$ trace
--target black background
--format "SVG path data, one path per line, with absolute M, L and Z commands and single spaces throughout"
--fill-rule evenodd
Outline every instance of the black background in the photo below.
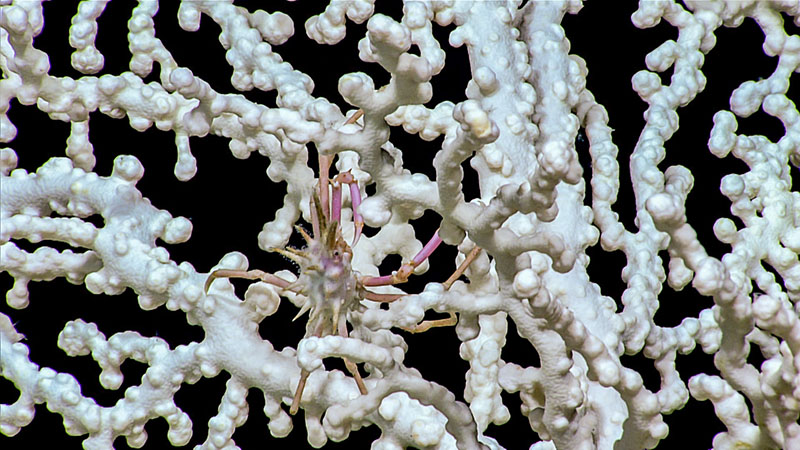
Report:
M 189 218 L 195 227 L 189 243 L 165 246 L 175 262 L 190 261 L 199 272 L 208 271 L 226 253 L 237 250 L 247 255 L 251 267 L 274 271 L 293 268 L 282 258 L 257 249 L 257 234 L 282 203 L 285 185 L 272 183 L 265 175 L 268 160 L 257 154 L 241 161 L 230 155 L 227 139 L 213 136 L 191 139 L 192 152 L 198 161 L 198 174 L 188 182 L 177 181 L 172 173 L 176 157 L 173 134 L 150 129 L 143 133 L 131 129 L 126 119 L 118 120 L 93 112 L 90 121 L 90 137 L 97 158 L 96 173 L 109 176 L 115 156 L 132 153 L 145 165 L 145 175 L 136 187 L 158 208 Z M 57 336 L 67 321 L 80 318 L 95 323 L 107 337 L 127 329 L 166 339 L 172 347 L 203 339 L 202 328 L 187 325 L 183 313 L 165 310 L 142 311 L 130 289 L 118 296 L 97 296 L 60 278 L 52 282 L 33 282 L 29 284 L 31 304 L 21 311 L 2 303 L 0 311 L 10 316 L 31 350 L 31 361 L 76 376 L 85 394 L 104 406 L 113 406 L 128 386 L 138 385 L 147 366 L 130 360 L 123 364 L 124 384 L 118 391 L 105 391 L 98 382 L 100 370 L 90 356 L 69 357 L 56 347 Z M 729 95 L 741 82 L 770 76 L 778 61 L 762 53 L 763 33 L 751 18 L 737 29 L 717 29 L 718 45 L 707 55 L 703 70 L 709 85 L 690 105 L 680 109 L 681 128 L 667 144 L 667 159 L 659 165 L 661 171 L 676 163 L 690 168 L 695 176 L 695 186 L 687 202 L 689 218 L 710 255 L 720 258 L 729 248 L 715 239 L 711 230 L 716 217 L 731 217 L 729 201 L 719 193 L 720 180 L 726 173 L 747 171 L 746 165 L 730 156 L 720 161 L 706 149 L 714 112 L 729 108 Z M 621 189 L 615 209 L 628 230 L 635 230 L 633 194 L 629 179 L 628 158 L 644 125 L 642 114 L 647 106 L 631 88 L 631 76 L 644 67 L 644 56 L 667 39 L 677 39 L 677 29 L 664 22 L 651 29 L 637 30 L 629 20 L 637 5 L 632 1 L 608 3 L 592 1 L 576 16 L 567 16 L 562 23 L 574 52 L 588 61 L 588 87 L 608 110 L 615 143 L 620 149 Z M 359 61 L 356 43 L 365 35 L 366 24 L 347 23 L 347 39 L 336 46 L 320 46 L 306 37 L 303 25 L 307 18 L 325 9 L 321 2 L 282 2 L 273 8 L 288 13 L 295 21 L 295 35 L 275 50 L 286 60 L 315 80 L 314 96 L 325 96 L 346 111 L 351 109 L 336 92 L 339 77 L 349 72 L 366 71 L 380 87 L 389 77 L 378 65 Z M 232 72 L 218 39 L 220 28 L 205 15 L 199 32 L 189 33 L 177 26 L 177 1 L 163 1 L 156 19 L 156 33 L 177 61 L 222 93 L 235 92 L 229 80 Z M 462 401 L 467 363 L 458 356 L 459 343 L 452 329 L 435 329 L 421 335 L 404 335 L 410 347 L 405 363 L 420 370 L 425 378 L 445 385 Z M 13 101 L 8 115 L 19 131 L 11 146 L 17 153 L 20 167 L 32 172 L 52 156 L 64 156 L 70 124 L 51 120 L 42 111 Z M 77 2 L 62 1 L 45 3 L 45 28 L 34 45 L 50 54 L 51 75 L 81 77 L 69 64 L 68 30 Z M 99 21 L 97 46 L 106 59 L 101 74 L 118 74 L 128 69 L 127 21 L 135 2 L 111 1 Z M 658 448 L 672 448 L 686 439 L 685 430 L 692 430 L 690 449 L 709 448 L 714 435 L 725 429 L 715 417 L 711 403 L 691 399 L 685 408 L 665 417 L 671 432 Z M 176 404 L 191 416 L 194 431 L 190 447 L 205 441 L 208 420 L 215 415 L 228 377 L 224 371 L 218 377 L 183 386 L 175 397 Z M 295 428 L 286 439 L 274 439 L 268 432 L 261 391 L 249 390 L 250 418 L 233 436 L 240 448 L 308 448 L 302 413 L 294 421 Z M 444 100 L 463 101 L 470 74 L 466 48 L 450 48 L 446 39 L 455 26 L 434 26 L 434 34 L 448 54 L 444 71 L 433 80 L 434 97 L 429 106 Z M 35 420 L 12 439 L 0 437 L 2 448 L 32 448 L 55 442 L 63 449 L 81 448 L 82 437 L 66 436 L 60 417 L 37 404 Z M 665 285 L 655 323 L 671 327 L 711 306 L 711 301 L 690 289 L 677 293 Z M 590 276 L 617 304 L 625 287 L 619 275 L 626 262 L 622 252 L 604 253 L 598 245 L 590 249 Z M 512 414 L 511 422 L 499 427 L 492 425 L 486 432 L 508 449 L 523 449 L 538 439 L 520 412 L 518 394 L 502 394 Z M 395 127 L 390 140 L 403 151 L 406 168 L 433 176 L 432 160 L 442 141 L 426 142 Z M 278 349 L 295 345 L 303 333 L 302 321 L 291 323 L 295 308 L 285 305 L 261 324 L 260 333 Z M 427 281 L 443 281 L 453 269 L 454 248 L 441 248 L 432 258 L 431 271 L 407 284 L 407 292 L 419 292 Z M 739 118 L 739 134 L 764 134 L 774 142 L 784 134 L 782 123 L 760 110 L 748 119 Z M 538 365 L 538 358 L 530 345 L 518 337 L 511 323 L 502 359 L 524 365 Z M 677 366 L 684 382 L 697 373 L 717 374 L 711 358 L 698 348 L 691 355 L 678 355 Z M 640 355 L 622 357 L 623 364 L 641 371 L 648 389 L 658 390 L 660 378 L 651 361 Z M 380 435 L 375 426 L 356 431 L 343 443 L 329 442 L 326 448 L 365 448 Z M 148 421 L 146 449 L 170 448 L 165 420 Z M 438 217 L 430 212 L 414 223 L 420 240 L 428 238 L 438 225 Z M 400 20 L 403 11 L 399 1 L 379 1 L 375 11 Z M 585 139 L 576 140 L 589 195 L 590 159 Z M 0 378 L 0 404 L 13 403 L 19 394 L 10 381 Z M 275 92 L 252 91 L 243 94 L 253 101 L 275 107 Z M 475 172 L 465 163 L 467 199 L 477 196 Z M 388 258 L 381 267 L 385 274 L 401 263 L 397 256 Z M 748 361 L 759 367 L 762 357 L 755 346 Z M 11 277 L 5 273 L 0 274 L 0 288 L 11 288 Z M 263 6 L 262 2 L 235 2 L 252 10 Z M 342 369 L 340 361 L 328 359 L 325 366 Z M 124 438 L 116 439 L 115 448 L 128 448 Z M 157 81 L 157 65 L 145 82 Z M 32 250 L 37 246 L 17 241 L 19 247 Z M 784 16 L 790 34 L 798 29 Z M 237 291 L 242 294 L 247 284 L 236 282 Z M 798 99 L 796 82 L 789 98 Z M 671 69 L 661 77 L 667 84 Z

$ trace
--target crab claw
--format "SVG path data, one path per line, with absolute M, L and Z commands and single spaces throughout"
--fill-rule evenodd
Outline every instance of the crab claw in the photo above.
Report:
M 354 180 L 349 186 L 350 190 L 352 207 L 354 224 L 355 229 L 354 232 L 354 236 L 351 247 L 355 247 L 361 235 L 364 224 L 363 218 L 359 211 L 361 200 L 361 196 L 357 181 Z

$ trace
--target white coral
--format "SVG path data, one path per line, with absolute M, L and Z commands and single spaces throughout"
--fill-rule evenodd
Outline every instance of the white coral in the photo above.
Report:
M 136 448 L 147 441 L 146 423 L 163 416 L 172 445 L 186 445 L 193 437 L 192 411 L 181 409 L 174 397 L 186 385 L 227 373 L 226 388 L 200 448 L 235 448 L 234 432 L 249 419 L 248 393 L 261 391 L 270 434 L 283 439 L 294 427 L 287 410 L 304 370 L 311 372 L 300 402 L 311 446 L 348 439 L 352 431 L 375 424 L 382 431 L 372 448 L 502 448 L 489 425 L 504 425 L 513 414 L 502 393 L 518 393 L 528 425 L 542 439 L 530 448 L 652 448 L 667 436 L 668 415 L 693 399 L 711 401 L 726 430 L 714 437 L 713 447 L 800 448 L 800 274 L 799 193 L 792 191 L 792 169 L 800 160 L 800 115 L 789 93 L 791 76 L 800 69 L 800 35 L 787 33 L 786 19 L 800 20 L 797 1 L 642 1 L 630 20 L 642 30 L 665 22 L 678 36 L 651 48 L 630 83 L 646 107 L 643 127 L 628 161 L 618 157 L 607 110 L 586 87 L 590 64 L 570 51 L 570 36 L 560 24 L 583 7 L 581 1 L 408 1 L 398 18 L 380 12 L 381 2 L 366 0 L 333 1 L 304 24 L 309 39 L 328 46 L 365 31 L 353 54 L 388 77 L 385 84 L 365 72 L 339 73 L 337 93 L 315 91 L 315 80 L 289 63 L 307 55 L 279 54 L 298 27 L 290 15 L 235 6 L 229 1 L 181 0 L 177 24 L 188 33 L 215 24 L 237 94 L 198 75 L 207 68 L 181 66 L 156 24 L 159 2 L 139 1 L 128 21 L 129 71 L 99 75 L 114 57 L 99 50 L 108 1 L 81 1 L 68 32 L 72 67 L 85 77 L 57 76 L 39 43 L 49 6 L 33 0 L 1 0 L 0 9 L 0 141 L 7 144 L 31 132 L 24 120 L 11 123 L 16 111 L 37 108 L 52 120 L 70 123 L 65 155 L 33 168 L 27 155 L 45 153 L 20 141 L 0 150 L 0 268 L 12 282 L 0 321 L 0 368 L 20 396 L 0 409 L 0 432 L 12 437 L 34 420 L 36 403 L 62 415 L 68 435 L 86 435 L 84 449 L 111 448 L 120 435 Z M 230 281 L 217 280 L 206 290 L 207 269 L 248 269 L 249 260 L 239 251 L 213 255 L 220 263 L 200 269 L 174 261 L 167 248 L 192 240 L 193 217 L 176 217 L 157 206 L 170 197 L 144 197 L 145 165 L 126 148 L 103 148 L 94 133 L 99 114 L 126 120 L 138 132 L 170 131 L 177 154 L 173 175 L 182 182 L 218 168 L 199 165 L 190 145 L 209 135 L 226 139 L 233 157 L 264 161 L 268 180 L 286 185 L 280 208 L 267 213 L 258 241 L 263 250 L 286 246 L 299 219 L 312 220 L 311 202 L 318 176 L 309 160 L 334 155 L 338 172 L 351 171 L 362 189 L 375 185 L 359 209 L 371 231 L 355 245 L 352 266 L 360 275 L 373 276 L 389 254 L 411 260 L 426 240 L 410 221 L 435 214 L 444 243 L 459 246 L 458 264 L 475 249 L 465 280 L 446 285 L 433 281 L 382 308 L 365 299 L 348 313 L 349 336 L 307 336 L 279 351 L 259 333 L 262 324 L 292 333 L 282 314 L 306 302 L 302 294 L 255 282 L 240 301 Z M 181 311 L 189 324 L 201 327 L 205 337 L 181 346 L 133 331 L 111 333 L 80 318 L 65 322 L 56 343 L 70 357 L 90 355 L 100 369 L 100 386 L 111 391 L 124 386 L 127 359 L 147 367 L 112 406 L 103 406 L 84 392 L 79 377 L 37 365 L 20 330 L 29 325 L 18 314 L 44 300 L 30 284 L 62 278 L 104 298 L 132 290 L 142 310 Z M 716 46 L 721 26 L 737 27 L 751 17 L 764 32 L 763 52 L 778 63 L 764 79 L 745 81 L 730 92 L 730 110 L 715 111 L 707 148 L 715 157 L 742 160 L 747 171 L 725 175 L 720 187 L 734 217 L 717 218 L 713 234 L 731 250 L 718 259 L 686 205 L 704 174 L 664 162 L 667 155 L 689 150 L 667 146 L 682 124 L 678 113 L 706 89 L 705 59 Z M 456 335 L 467 368 L 464 393 L 430 380 L 408 362 L 414 352 L 445 352 L 427 332 L 426 350 L 402 333 L 436 313 L 457 315 L 458 325 L 435 332 Z M 471 66 L 464 101 L 430 104 L 449 57 L 433 30 L 452 24 L 449 46 L 466 48 Z M 609 294 L 606 281 L 591 278 L 589 255 L 599 242 L 603 250 L 625 254 L 624 292 Z M 666 304 L 665 280 L 672 291 L 690 290 L 706 297 L 709 307 L 667 327 L 655 316 Z M 436 143 L 429 175 L 408 168 L 431 148 L 389 142 L 391 126 Z M 761 112 L 781 122 L 785 134 L 775 139 L 737 132 L 742 119 Z M 245 197 L 256 205 L 241 213 L 262 215 L 262 197 L 274 197 L 274 185 L 256 193 L 237 191 L 237 172 L 210 203 Z M 678 355 L 693 352 L 714 353 L 714 373 L 687 374 Z M 362 364 L 367 394 L 360 393 L 353 378 L 325 367 L 330 357 Z M 661 385 L 648 385 L 646 371 L 625 359 L 634 353 L 652 361 Z M 512 323 L 538 365 L 508 350 Z M 352 243 L 353 199 L 344 194 L 343 236 Z M 240 218 L 225 216 L 219 242 L 241 234 Z M 622 164 L 629 166 L 633 200 L 620 204 Z M 623 224 L 617 211 L 634 205 L 635 227 Z M 470 179 L 464 168 L 478 176 L 479 196 L 468 201 Z M 756 348 L 765 359 L 759 368 L 747 361 Z M 291 283 L 296 274 L 260 267 Z M 110 170 L 97 166 L 109 154 L 117 155 Z M 591 161 L 581 163 L 580 146 L 585 139 Z M 274 101 L 254 95 L 251 91 L 275 91 Z M 375 291 L 399 293 L 398 286 Z

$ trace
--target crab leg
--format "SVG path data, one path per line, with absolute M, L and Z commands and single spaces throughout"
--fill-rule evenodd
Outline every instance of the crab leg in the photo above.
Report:
M 334 181 L 333 185 L 331 203 L 331 211 L 330 220 L 334 223 L 338 223 L 340 219 L 341 213 L 342 200 L 341 191 L 341 184 L 336 181 Z
M 375 277 L 366 277 L 361 280 L 363 286 L 383 286 L 403 283 L 407 281 L 413 270 L 428 258 L 442 242 L 437 230 L 429 241 L 417 255 L 410 261 L 402 265 L 397 271 L 390 275 Z
M 296 414 L 299 409 L 299 407 L 304 389 L 308 378 L 310 374 L 310 372 L 304 369 L 301 369 L 301 376 L 298 383 L 289 412 L 292 415 Z M 320 337 L 322 335 L 324 322 L 320 322 L 312 335 L 312 336 L 316 337 Z
M 421 333 L 435 327 L 455 326 L 458 322 L 457 316 L 454 312 L 450 312 L 449 317 L 444 319 L 428 320 L 423 321 L 412 328 L 399 327 L 403 330 L 412 333 Z
M 336 176 L 333 181 L 331 215 L 331 222 L 338 222 L 340 218 L 341 214 L 342 199 L 341 192 L 341 187 L 342 183 L 349 184 L 355 183 L 355 179 L 349 171 L 347 172 L 341 173 Z
M 350 190 L 354 224 L 355 227 L 354 236 L 351 247 L 356 245 L 360 237 L 364 224 L 363 219 L 359 211 L 359 207 L 361 202 L 361 195 L 358 187 L 358 183 L 349 171 L 337 175 L 333 181 L 331 215 L 331 221 L 338 222 L 341 215 L 342 198 L 341 194 L 342 184 L 348 184 Z
M 326 219 L 330 218 L 332 220 L 328 198 L 329 194 L 328 187 L 330 183 L 329 176 L 329 171 L 334 159 L 335 155 L 324 155 L 320 153 L 318 155 L 319 173 L 319 180 L 318 185 L 320 202 L 323 213 Z M 360 109 L 345 121 L 343 125 L 354 124 L 363 114 L 363 110 Z M 341 205 L 341 199 L 339 199 L 339 205 Z
M 301 376 L 297 386 L 289 412 L 291 415 L 295 415 L 299 409 L 300 402 L 305 386 L 308 377 L 310 373 L 306 369 L 301 369 Z
M 353 376 L 361 394 L 365 396 L 368 392 L 358 369 L 357 365 L 352 362 L 347 358 L 343 358 L 345 365 L 348 370 Z M 338 328 L 339 336 L 347 338 L 348 336 L 346 321 L 339 321 Z
M 436 327 L 454 326 L 459 322 L 455 313 L 450 312 L 448 318 L 423 321 L 412 328 L 400 327 L 402 330 L 412 333 L 420 333 Z M 456 270 L 443 284 L 447 291 L 452 285 L 465 271 L 478 255 L 481 251 L 481 247 L 475 246 L 466 257 Z M 397 294 L 380 294 L 364 289 L 363 295 L 365 299 L 374 301 L 387 303 L 395 301 L 404 296 Z M 387 278 L 385 277 L 377 277 L 372 280 L 379 278 Z
M 346 125 L 355 123 L 358 119 L 362 117 L 364 113 L 362 109 L 359 109 L 349 118 L 345 121 L 343 125 Z
M 453 326 L 457 324 L 458 320 L 456 315 L 454 312 L 450 312 L 448 318 L 444 319 L 427 320 L 423 321 L 412 328 L 400 327 L 405 331 L 413 333 L 419 333 L 427 331 L 431 328 L 438 327 Z M 443 283 L 443 285 L 447 291 L 452 285 L 465 271 L 478 255 L 481 251 L 481 247 L 475 246 L 469 253 L 453 274 Z
M 224 269 L 219 269 L 214 271 L 209 275 L 204 287 L 204 291 L 207 292 L 213 281 L 218 278 L 241 278 L 255 280 L 260 280 L 284 289 L 290 289 L 291 282 L 287 281 L 269 273 L 259 270 L 252 270 L 248 271 Z
M 388 303 L 393 302 L 403 297 L 403 294 L 390 294 L 378 293 L 374 292 L 364 289 L 362 293 L 363 297 L 368 300 L 384 303 Z
M 478 255 L 481 251 L 481 247 L 475 246 L 466 257 L 456 270 L 443 284 L 447 291 L 451 286 L 465 271 Z
M 363 219 L 359 211 L 361 200 L 361 195 L 356 181 L 354 181 L 349 183 L 350 190 L 354 224 L 355 224 L 355 231 L 352 246 L 353 248 L 359 240 L 364 224 Z M 355 123 L 359 118 L 363 116 L 364 112 L 361 108 L 343 123 L 346 125 Z

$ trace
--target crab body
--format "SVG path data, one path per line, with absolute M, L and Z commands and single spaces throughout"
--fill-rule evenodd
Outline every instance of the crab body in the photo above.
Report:
M 352 250 L 342 237 L 338 222 L 326 223 L 319 236 L 310 236 L 304 231 L 300 230 L 308 245 L 304 250 L 277 250 L 289 257 L 300 266 L 300 276 L 289 288 L 305 294 L 306 300 L 297 317 L 310 310 L 305 336 L 320 336 L 340 333 L 339 326 L 345 326 L 347 312 L 359 304 L 359 283 L 357 274 L 351 269 Z

